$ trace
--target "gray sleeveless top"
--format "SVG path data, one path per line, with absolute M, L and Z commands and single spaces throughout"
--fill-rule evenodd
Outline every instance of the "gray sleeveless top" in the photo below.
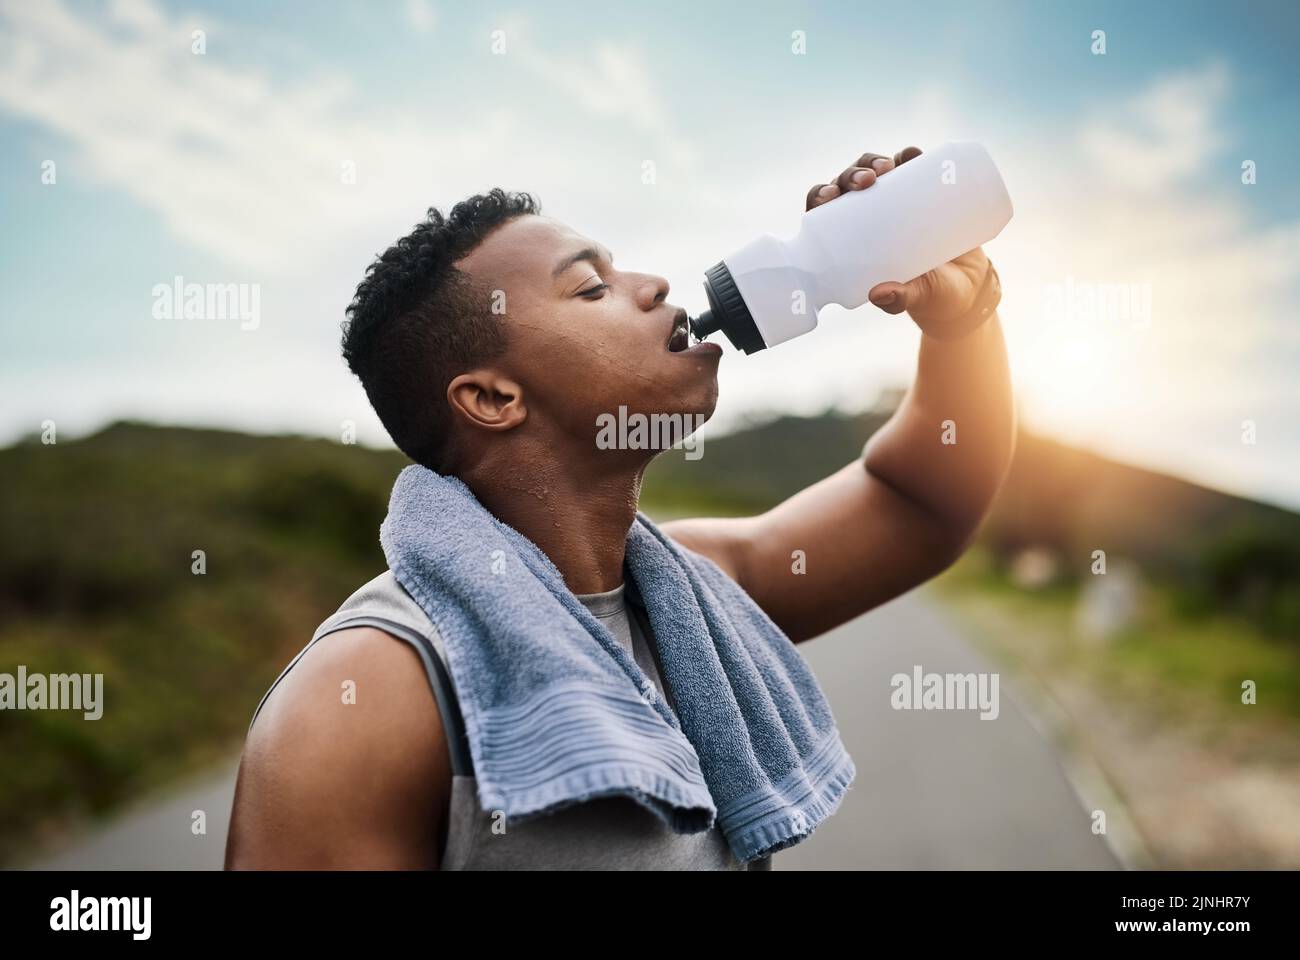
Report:
M 453 777 L 441 870 L 542 869 L 771 870 L 770 856 L 745 864 L 735 858 L 719 827 L 696 834 L 677 834 L 646 808 L 627 796 L 604 797 L 574 805 L 529 821 L 507 824 L 480 807 L 470 752 L 443 642 L 431 620 L 388 570 L 355 592 L 318 627 L 310 641 L 285 668 L 263 697 L 253 716 L 253 722 L 277 684 L 312 645 L 333 632 L 360 626 L 375 627 L 412 646 L 423 664 L 447 734 Z M 620 588 L 606 593 L 578 597 L 630 651 L 674 709 L 671 690 L 664 687 L 650 643 L 653 635 L 639 597 Z

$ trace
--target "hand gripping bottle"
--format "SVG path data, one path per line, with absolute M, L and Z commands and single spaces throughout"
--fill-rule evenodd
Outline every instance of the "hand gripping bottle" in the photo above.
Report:
M 869 188 L 844 194 L 805 213 L 795 236 L 787 241 L 765 233 L 706 271 L 705 286 L 710 308 L 689 321 L 692 332 L 699 340 L 721 330 L 735 347 L 749 354 L 814 330 L 819 309 L 832 302 L 849 309 L 867 302 L 869 292 L 877 283 L 912 279 L 994 238 L 1012 218 L 1012 204 L 1001 176 L 984 146 L 973 142 L 952 142 L 916 157 L 888 172 Z

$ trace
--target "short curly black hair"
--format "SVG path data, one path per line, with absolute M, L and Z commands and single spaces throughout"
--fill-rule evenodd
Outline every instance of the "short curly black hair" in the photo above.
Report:
M 501 356 L 506 346 L 506 332 L 499 316 L 491 313 L 492 293 L 454 266 L 495 228 L 519 216 L 540 213 L 540 204 L 531 194 L 494 189 L 458 202 L 446 216 L 430 207 L 426 219 L 371 263 L 357 289 L 343 321 L 342 351 L 350 369 L 360 379 L 372 406 L 397 446 L 414 461 L 441 473 L 453 470 L 454 451 L 450 449 L 450 409 L 444 396 L 449 383 L 458 373 Z

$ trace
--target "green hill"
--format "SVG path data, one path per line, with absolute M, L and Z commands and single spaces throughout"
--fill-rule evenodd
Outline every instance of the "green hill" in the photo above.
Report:
M 94 815 L 183 771 L 203 767 L 240 740 L 259 698 L 284 664 L 309 638 L 311 629 L 357 586 L 385 568 L 377 536 L 392 478 L 406 461 L 399 454 L 298 437 L 254 437 L 225 432 L 117 424 L 89 438 L 47 446 L 27 442 L 0 452 L 7 494 L 0 503 L 0 667 L 10 674 L 22 663 L 33 673 L 103 672 L 105 709 L 101 719 L 87 722 L 80 713 L 47 710 L 8 714 L 0 722 L 0 753 L 6 760 L 0 798 L 0 861 L 13 855 L 21 843 L 38 844 L 70 817 Z M 206 554 L 206 575 L 191 572 L 196 549 Z

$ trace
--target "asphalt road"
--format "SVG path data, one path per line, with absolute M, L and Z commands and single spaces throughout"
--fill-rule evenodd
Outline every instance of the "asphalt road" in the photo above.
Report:
M 858 776 L 835 816 L 822 823 L 808 840 L 774 857 L 774 869 L 1117 869 L 1121 866 L 1104 837 L 1092 834 L 1092 823 L 1053 748 L 1014 701 L 1008 678 L 999 679 L 1000 708 L 996 719 L 981 719 L 977 711 L 892 709 L 890 678 L 920 665 L 925 673 L 981 673 L 995 670 L 966 642 L 949 612 L 913 593 L 801 646 L 830 701 L 845 745 L 855 762 Z
M 1052 748 L 1012 700 L 1005 677 L 1001 683 L 999 717 L 982 721 L 976 711 L 895 711 L 890 704 L 890 678 L 920 665 L 925 672 L 981 673 L 991 671 L 943 610 L 913 593 L 802 647 L 829 698 L 845 743 L 857 766 L 857 778 L 836 815 L 820 826 L 809 840 L 774 857 L 774 869 L 1114 869 L 1120 866 L 1103 838 L 1091 834 L 1091 822 Z M 164 795 L 147 799 L 95 832 L 30 866 L 39 869 L 221 869 L 238 759 L 233 757 L 221 767 Z M 207 834 L 195 836 L 190 826 L 195 809 L 207 813 Z

